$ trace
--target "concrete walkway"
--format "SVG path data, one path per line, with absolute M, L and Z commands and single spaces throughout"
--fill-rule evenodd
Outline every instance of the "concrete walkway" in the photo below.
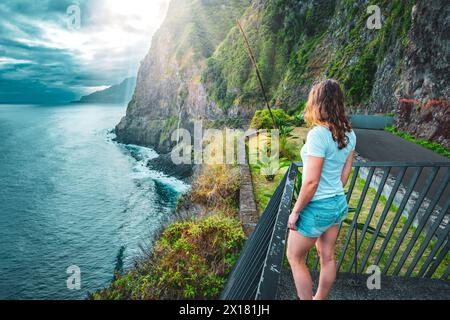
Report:
M 397 277 L 381 276 L 381 286 L 380 290 L 369 290 L 367 287 L 367 280 L 369 275 L 359 275 L 356 279 L 353 274 L 345 273 L 340 273 L 329 297 L 329 300 L 450 300 L 450 282 L 446 281 L 420 278 Z M 284 268 L 281 275 L 278 300 L 297 300 L 295 285 L 290 271 Z M 312 273 L 315 290 L 318 282 L 318 273 Z M 357 282 L 355 285 L 355 278 Z

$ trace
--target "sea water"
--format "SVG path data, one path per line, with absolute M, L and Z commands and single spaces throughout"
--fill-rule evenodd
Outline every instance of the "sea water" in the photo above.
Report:
M 169 220 L 180 194 L 187 190 L 188 186 L 181 181 L 147 169 L 146 162 L 150 159 L 158 156 L 152 149 L 115 143 L 111 131 L 125 113 L 125 106 L 97 105 L 64 105 L 58 106 L 0 105 L 0 299 L 85 299 L 88 294 L 106 286 L 111 282 L 114 272 L 129 269 L 144 250 L 148 250 L 155 234 L 163 224 Z M 80 267 L 81 290 L 68 289 L 67 280 L 71 275 L 66 272 L 70 266 Z

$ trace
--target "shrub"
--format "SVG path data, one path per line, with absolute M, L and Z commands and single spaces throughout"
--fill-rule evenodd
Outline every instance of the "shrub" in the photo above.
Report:
M 92 299 L 102 300 L 109 299 L 119 300 L 156 299 L 216 299 L 222 290 L 228 275 L 237 258 L 245 239 L 241 223 L 237 219 L 219 215 L 212 215 L 201 219 L 173 223 L 164 231 L 161 237 L 156 243 L 150 258 L 140 263 L 137 268 L 116 279 L 109 288 L 100 291 L 92 295 Z
M 191 197 L 192 201 L 203 204 L 227 213 L 233 213 L 237 212 L 238 207 L 237 203 L 239 195 L 240 181 L 240 174 L 238 169 L 236 166 L 218 165 L 208 165 L 203 168 L 200 174 L 196 177 L 192 187 Z
M 304 115 L 301 113 L 297 113 L 299 114 L 294 115 L 293 120 L 293 124 L 297 127 L 301 127 L 306 125 L 306 121 L 304 119 Z
M 304 119 L 304 111 L 306 107 L 307 101 L 303 100 L 299 102 L 297 106 L 288 110 L 288 114 L 292 117 L 292 125 L 296 127 L 300 127 L 305 126 L 306 123 Z
M 273 122 L 269 111 L 265 109 L 266 110 L 257 110 L 251 122 L 251 128 L 256 129 L 274 129 Z M 285 126 L 291 124 L 293 120 L 283 109 L 272 109 L 272 113 L 276 122 L 278 126 Z

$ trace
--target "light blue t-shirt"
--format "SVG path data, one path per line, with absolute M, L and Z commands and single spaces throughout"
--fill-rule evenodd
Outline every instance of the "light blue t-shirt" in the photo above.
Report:
M 346 148 L 339 150 L 338 145 L 333 139 L 331 131 L 325 127 L 319 125 L 315 127 L 308 133 L 306 142 L 301 151 L 301 157 L 304 165 L 303 174 L 303 181 L 305 181 L 308 165 L 308 156 L 320 157 L 325 159 L 321 176 L 318 188 L 314 196 L 311 201 L 313 201 L 345 194 L 341 179 L 342 170 L 351 151 L 354 151 L 356 146 L 356 136 L 353 130 L 347 134 L 349 142 Z

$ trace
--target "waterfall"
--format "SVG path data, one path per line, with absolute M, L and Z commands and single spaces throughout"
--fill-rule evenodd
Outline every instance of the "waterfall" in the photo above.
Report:
M 176 137 L 177 144 L 178 146 L 180 136 L 180 132 L 179 131 L 181 123 L 182 109 L 182 105 L 180 105 L 178 118 L 177 129 L 177 139 Z

